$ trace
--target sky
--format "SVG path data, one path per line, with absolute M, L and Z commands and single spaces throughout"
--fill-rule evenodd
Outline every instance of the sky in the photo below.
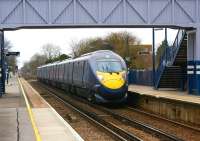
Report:
M 13 31 L 6 31 L 5 34 L 5 38 L 11 42 L 12 46 L 13 46 L 12 51 L 20 51 L 20 55 L 18 58 L 18 63 L 19 67 L 22 67 L 24 63 L 25 62 L 29 61 L 32 56 L 36 53 L 41 53 L 41 47 L 46 44 L 50 43 L 55 45 L 60 46 L 62 54 L 63 53 L 70 54 L 71 52 L 71 48 L 70 46 L 72 42 L 77 42 L 81 40 L 93 37 L 103 37 L 109 34 L 109 33 L 116 32 L 125 31 L 129 32 L 137 37 L 141 40 L 141 44 L 152 44 L 152 29 L 150 28 L 144 28 L 146 29 L 140 28 L 74 28 L 70 29 L 24 29 Z M 157 47 L 160 43 L 161 43 L 164 38 L 164 30 L 159 30 L 155 32 L 155 43 Z M 175 38 L 176 33 L 177 31 L 176 30 L 168 29 L 168 36 L 167 36 L 169 43 L 172 43 Z

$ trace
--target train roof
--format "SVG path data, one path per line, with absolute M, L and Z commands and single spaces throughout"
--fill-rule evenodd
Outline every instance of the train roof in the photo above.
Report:
M 37 68 L 41 68 L 51 66 L 57 64 L 59 64 L 63 61 L 57 61 L 52 63 L 51 63 L 40 66 Z
M 96 51 L 84 54 L 77 58 L 73 59 L 72 58 L 64 60 L 65 61 L 59 61 L 52 63 L 48 64 L 38 67 L 39 68 L 47 67 L 50 66 L 59 64 L 63 64 L 69 62 L 79 61 L 82 60 L 86 60 L 95 55 L 96 56 L 100 54 L 104 54 L 102 55 L 109 54 L 115 54 L 113 51 L 109 50 L 100 50 Z
M 106 54 L 114 54 L 114 52 L 109 50 L 99 50 L 97 51 L 96 51 L 84 54 L 77 58 L 73 59 L 73 61 L 75 61 L 84 60 L 89 58 L 93 56 L 97 56 L 101 54 L 105 55 Z
M 113 53 L 113 51 L 109 50 L 98 50 L 93 52 L 92 52 L 81 55 L 81 57 L 93 55 L 99 53 Z
M 61 64 L 68 62 L 73 59 L 69 58 L 67 59 L 66 59 L 62 61 L 58 61 L 51 63 L 46 64 L 38 67 L 39 68 L 46 67 L 54 65 Z

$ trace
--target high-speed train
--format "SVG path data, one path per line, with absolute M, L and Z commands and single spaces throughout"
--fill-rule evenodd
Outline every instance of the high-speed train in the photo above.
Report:
M 124 61 L 120 56 L 113 52 L 108 50 L 101 50 L 85 54 L 78 58 L 74 59 L 70 59 L 60 62 L 45 65 L 37 68 L 37 78 L 41 81 L 54 86 L 59 87 L 74 94 L 76 94 L 86 98 L 90 101 L 104 103 L 118 102 L 122 102 L 126 100 L 127 96 L 128 83 L 127 82 L 127 69 L 126 65 Z

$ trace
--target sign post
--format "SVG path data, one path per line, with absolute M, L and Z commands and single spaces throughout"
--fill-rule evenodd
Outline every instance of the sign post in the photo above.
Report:
M 7 51 L 6 56 L 19 56 L 20 54 L 20 52 L 8 52 Z

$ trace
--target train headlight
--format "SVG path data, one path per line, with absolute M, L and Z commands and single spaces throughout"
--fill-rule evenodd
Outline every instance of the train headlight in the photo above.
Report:
M 103 76 L 98 74 L 97 75 L 98 78 L 101 82 L 103 80 Z

